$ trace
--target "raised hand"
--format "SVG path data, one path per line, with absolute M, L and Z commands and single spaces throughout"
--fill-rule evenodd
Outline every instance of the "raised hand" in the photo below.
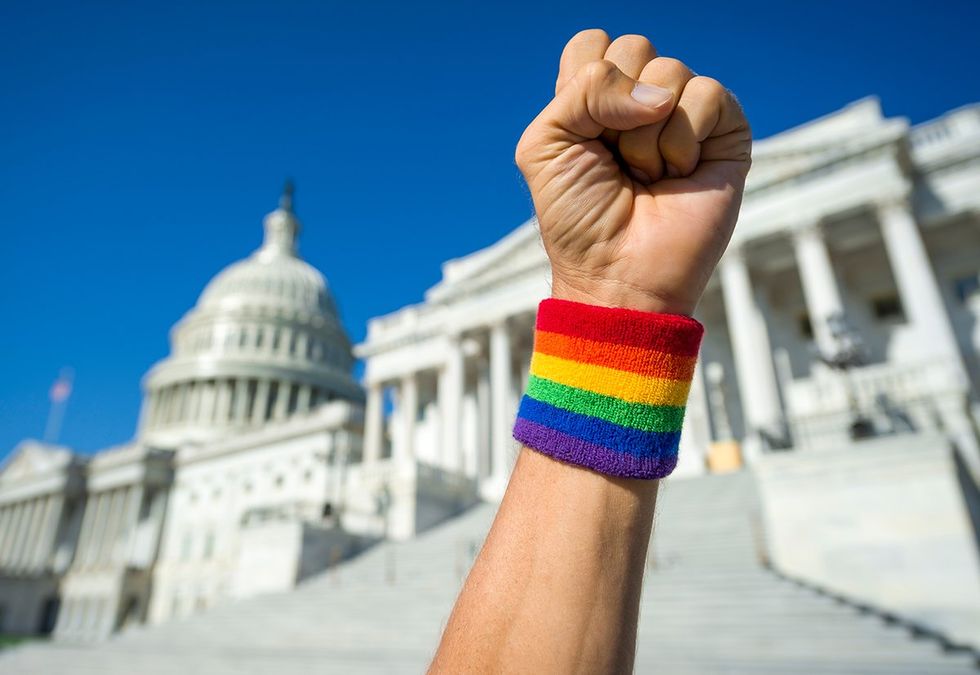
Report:
M 625 35 L 611 42 L 604 30 L 587 30 L 574 35 L 563 51 L 554 99 L 527 128 L 518 145 L 516 158 L 531 190 L 545 247 L 552 264 L 553 296 L 587 303 L 651 311 L 691 314 L 733 231 L 751 158 L 751 131 L 736 98 L 716 80 L 696 75 L 679 60 L 658 56 L 650 41 L 639 35 Z

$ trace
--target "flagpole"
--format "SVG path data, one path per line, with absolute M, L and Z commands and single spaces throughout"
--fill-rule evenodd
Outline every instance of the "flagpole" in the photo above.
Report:
M 66 408 L 73 384 L 74 372 L 71 368 L 63 368 L 58 379 L 52 387 L 49 394 L 50 406 L 43 439 L 46 444 L 56 444 L 59 438 Z

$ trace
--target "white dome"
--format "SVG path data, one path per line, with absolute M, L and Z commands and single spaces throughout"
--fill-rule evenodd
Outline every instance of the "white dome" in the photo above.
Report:
M 249 258 L 230 265 L 211 280 L 203 292 L 197 304 L 197 308 L 216 311 L 236 309 L 248 305 L 260 305 L 268 307 L 277 307 L 310 314 L 335 314 L 336 310 L 323 275 L 308 263 L 291 256 L 264 256 L 257 253 Z
M 148 443 L 171 447 L 183 442 L 208 439 L 308 411 L 317 405 L 334 399 L 363 400 L 363 392 L 351 375 L 354 360 L 349 339 L 340 322 L 335 304 L 322 273 L 298 257 L 296 241 L 301 225 L 292 209 L 292 192 L 288 185 L 278 208 L 264 219 L 265 238 L 261 247 L 249 257 L 225 268 L 208 283 L 194 308 L 171 330 L 171 355 L 152 368 L 144 380 L 146 397 L 140 431 Z

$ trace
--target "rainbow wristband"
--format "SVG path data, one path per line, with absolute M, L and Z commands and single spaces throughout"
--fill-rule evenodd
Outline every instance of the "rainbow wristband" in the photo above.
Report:
M 619 477 L 654 479 L 669 475 L 676 466 L 680 433 L 688 393 L 704 328 L 697 320 L 684 316 L 595 306 L 549 298 L 540 303 L 527 390 L 520 406 L 513 436 L 521 443 L 553 458 Z

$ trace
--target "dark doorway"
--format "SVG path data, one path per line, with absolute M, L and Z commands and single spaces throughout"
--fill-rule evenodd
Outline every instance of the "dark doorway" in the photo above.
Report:
M 43 635 L 48 635 L 53 632 L 57 620 L 57 616 L 60 608 L 60 599 L 57 597 L 48 597 L 44 602 L 41 614 L 38 628 L 38 632 Z

